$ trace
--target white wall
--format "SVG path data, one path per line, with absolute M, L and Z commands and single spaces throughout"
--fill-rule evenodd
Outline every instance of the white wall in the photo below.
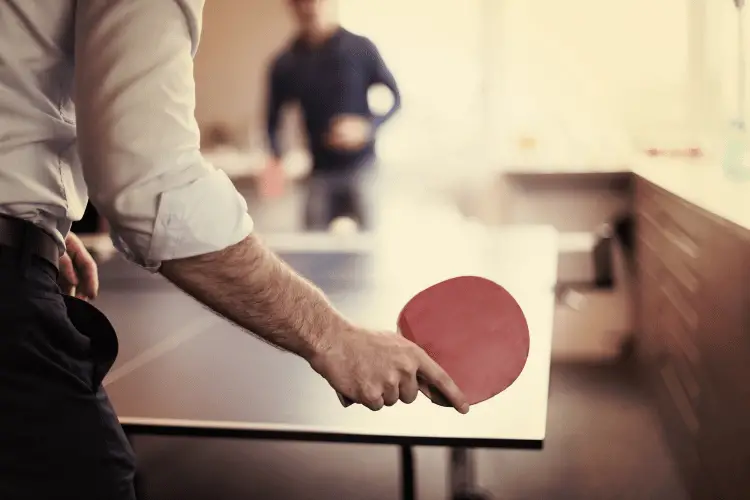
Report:
M 712 127 L 721 126 L 731 119 L 735 118 L 737 114 L 738 37 L 738 13 L 732 0 L 693 0 L 700 3 L 704 1 L 705 25 L 705 50 L 704 55 L 706 62 L 704 71 L 707 118 L 712 121 Z M 741 15 L 745 33 L 744 45 L 746 54 L 750 55 L 750 27 L 748 23 L 748 5 L 743 10 Z M 745 80 L 745 95 L 750 96 L 750 81 Z M 747 58 L 745 62 L 746 72 L 750 68 Z M 748 113 L 747 99 L 746 98 L 744 113 Z
M 197 101 L 196 116 L 202 126 L 218 123 L 228 126 L 238 135 L 238 139 L 245 141 L 248 127 L 258 128 L 262 123 L 267 70 L 266 66 L 271 56 L 292 33 L 293 25 L 284 2 L 261 0 L 246 0 L 241 2 L 230 0 L 210 0 L 205 5 L 202 40 L 195 62 L 196 94 Z
M 536 138 L 541 162 L 604 162 L 618 161 L 633 143 L 647 142 L 646 136 L 661 134 L 663 130 L 644 127 L 651 119 L 670 123 L 670 129 L 682 121 L 687 51 L 687 21 L 685 0 L 630 0 L 626 2 L 607 0 L 502 0 L 504 12 L 495 28 L 495 20 L 490 20 L 490 28 L 501 32 L 494 63 L 490 68 L 497 84 L 491 105 L 493 129 L 504 147 L 498 149 L 496 157 L 514 156 L 520 138 L 528 136 Z
M 272 58 L 294 35 L 294 22 L 285 0 L 210 0 L 205 4 L 201 45 L 195 60 L 196 95 L 197 101 L 196 116 L 202 128 L 218 124 L 228 127 L 239 144 L 262 148 L 265 143 L 265 114 L 268 65 Z M 294 110 L 289 114 L 291 124 L 283 130 L 282 139 L 285 145 L 292 147 L 302 142 L 297 114 Z M 337 0 L 329 0 L 335 10 Z
M 618 163 L 631 145 L 641 147 L 656 143 L 668 146 L 682 146 L 700 133 L 716 133 L 735 112 L 736 50 L 736 12 L 732 0 L 450 0 L 340 0 L 339 15 L 344 25 L 374 39 L 404 90 L 404 110 L 381 134 L 381 154 L 389 163 L 474 170 L 485 166 L 485 155 L 496 163 Z M 274 50 L 292 33 L 285 2 L 262 0 L 213 0 L 206 4 L 203 41 L 196 62 L 199 120 L 202 125 L 219 122 L 229 125 L 242 141 L 249 134 L 261 140 L 263 136 L 262 117 L 266 64 Z M 536 140 L 535 152 L 523 152 L 518 148 L 525 136 Z
M 536 163 L 615 163 L 624 161 L 634 147 L 683 147 L 697 144 L 705 119 L 705 107 L 715 109 L 706 85 L 695 87 L 695 77 L 712 69 L 714 74 L 726 74 L 727 57 L 706 56 L 706 68 L 700 65 L 696 26 L 721 34 L 704 51 L 710 55 L 725 49 L 729 30 L 725 18 L 732 9 L 732 0 L 565 0 L 381 0 L 377 2 L 342 0 L 340 13 L 343 24 L 374 39 L 404 89 L 404 109 L 397 123 L 384 132 L 380 154 L 394 161 L 455 164 L 478 169 L 482 158 L 465 159 L 474 151 L 486 151 L 493 162 L 512 163 L 523 161 L 524 155 Z M 521 151 L 524 138 L 535 140 L 534 152 Z M 716 11 L 705 20 L 701 9 Z M 711 29 L 700 23 L 714 23 Z

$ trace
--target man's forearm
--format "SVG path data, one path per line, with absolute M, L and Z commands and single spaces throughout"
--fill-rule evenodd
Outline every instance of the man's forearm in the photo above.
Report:
M 330 304 L 322 292 L 295 272 L 275 255 L 256 237 L 252 235 L 245 240 L 222 251 L 195 257 L 163 262 L 161 269 L 161 274 L 199 301 L 215 311 L 274 345 L 308 359 L 327 347 L 332 336 L 344 334 L 353 327 Z

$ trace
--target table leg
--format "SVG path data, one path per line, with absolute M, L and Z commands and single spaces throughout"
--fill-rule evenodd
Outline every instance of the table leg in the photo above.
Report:
M 450 451 L 450 500 L 489 500 L 489 496 L 478 491 L 476 487 L 476 481 L 475 458 L 472 450 L 465 448 L 452 448 Z
M 410 445 L 400 445 L 401 469 L 401 485 L 402 491 L 401 496 L 402 500 L 416 500 L 416 491 L 413 449 Z

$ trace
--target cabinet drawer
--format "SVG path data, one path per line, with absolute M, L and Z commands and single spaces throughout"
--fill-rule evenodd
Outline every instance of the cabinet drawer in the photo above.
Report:
M 702 279 L 703 261 L 706 257 L 703 249 L 697 247 L 694 241 L 680 232 L 679 228 L 671 221 L 670 210 L 657 202 L 667 195 L 661 195 L 653 188 L 654 195 L 644 198 L 650 200 L 651 204 L 636 213 L 637 238 L 638 244 L 636 259 L 643 271 L 654 274 L 665 271 L 659 278 L 673 283 L 670 289 L 670 299 L 681 312 L 688 317 L 688 321 L 695 323 L 694 317 L 700 308 L 700 298 Z
M 696 443 L 696 437 L 700 431 L 700 421 L 694 411 L 689 404 L 670 363 L 666 362 L 652 368 L 653 374 L 651 378 L 652 390 L 654 394 L 657 408 L 662 424 L 663 431 L 672 454 L 680 470 L 682 477 L 691 482 L 696 475 L 700 475 L 701 465 L 701 458 Z M 695 486 L 691 484 L 691 493 Z
M 639 239 L 653 249 L 659 249 L 664 243 L 664 237 L 659 227 L 650 215 L 646 213 L 636 213 L 636 233 Z
M 672 375 L 676 378 L 684 392 L 693 414 L 697 414 L 701 394 L 703 390 L 701 382 L 701 366 L 700 356 L 693 340 L 693 336 L 687 332 L 681 319 L 673 310 L 665 307 L 662 314 L 661 331 L 664 336 L 664 343 L 667 351 L 666 358 L 673 371 Z
M 644 180 L 640 179 L 636 182 L 635 203 L 635 209 L 637 213 L 652 214 L 659 211 L 660 207 L 657 197 L 659 193 L 654 185 Z
M 664 300 L 658 312 L 658 332 L 661 337 L 664 348 L 663 361 L 668 365 L 668 372 L 662 372 L 662 376 L 670 375 L 669 382 L 679 383 L 679 387 L 669 386 L 670 391 L 680 412 L 686 420 L 685 424 L 692 427 L 692 422 L 686 421 L 695 416 L 701 391 L 700 376 L 700 356 L 695 346 L 694 335 L 685 326 L 684 320 L 677 309 L 670 306 L 668 300 Z M 692 416 L 687 415 L 688 409 Z
M 644 181 L 640 187 L 641 191 L 636 199 L 643 202 L 643 208 L 652 213 L 659 224 L 664 229 L 673 231 L 678 239 L 684 239 L 688 244 L 693 244 L 697 247 L 709 237 L 716 221 L 712 219 L 710 215 L 686 201 L 654 185 Z
M 670 258 L 684 259 L 687 265 L 692 266 L 692 261 L 700 257 L 702 245 L 709 237 L 715 222 L 706 214 L 699 209 L 663 190 L 646 182 L 638 183 L 636 198 L 636 213 L 642 216 L 653 223 L 663 235 L 672 247 Z
M 666 348 L 664 337 L 661 333 L 661 324 L 660 312 L 663 308 L 664 297 L 659 285 L 659 277 L 653 274 L 643 272 L 639 273 L 638 293 L 639 327 L 643 354 L 646 358 L 645 363 L 654 363 Z
M 679 282 L 671 275 L 666 275 L 661 282 L 661 286 L 666 300 L 665 307 L 669 308 L 673 314 L 677 316 L 682 328 L 688 335 L 690 339 L 694 339 L 698 334 L 700 323 L 699 311 L 701 310 L 700 296 L 696 294 L 689 298 L 684 294 L 685 290 L 681 287 Z
M 706 377 L 714 384 L 738 391 L 743 390 L 745 399 L 750 395 L 750 390 L 744 391 L 742 381 L 750 380 L 750 331 L 747 326 L 750 316 L 746 301 L 749 286 L 748 279 L 747 265 L 750 248 L 745 240 L 727 227 L 719 227 L 713 240 L 708 246 L 710 258 L 706 262 L 706 291 L 703 295 L 702 306 L 700 313 L 700 332 L 699 345 L 706 369 Z
M 701 287 L 701 278 L 699 269 L 700 259 L 684 259 L 674 254 L 679 251 L 672 245 L 668 244 L 664 245 L 661 257 L 662 263 L 672 279 L 679 288 L 682 295 L 683 293 L 686 302 L 697 308 L 695 301 L 699 298 Z
M 710 235 L 716 222 L 706 213 L 700 209 L 670 193 L 663 192 L 660 201 L 669 213 L 669 220 L 670 228 L 675 231 L 676 235 L 680 238 L 684 238 L 687 242 L 691 242 L 697 246 L 706 241 Z
M 694 268 L 697 261 L 701 255 L 701 246 L 703 242 L 686 232 L 676 223 L 674 217 L 678 214 L 671 212 L 666 212 L 660 225 L 663 232 L 671 248 L 671 257 L 684 262 L 687 265 Z
M 664 240 L 663 236 L 655 225 L 646 216 L 638 215 L 636 219 L 636 253 L 635 257 L 638 265 L 638 271 L 646 273 L 655 276 L 661 276 L 664 268 L 663 260 L 660 254 L 664 245 Z
M 638 265 L 638 270 L 639 274 L 644 274 L 653 277 L 661 277 L 664 272 L 664 265 L 655 247 L 653 247 L 649 241 L 640 238 L 637 243 L 638 247 L 636 257 L 636 261 Z

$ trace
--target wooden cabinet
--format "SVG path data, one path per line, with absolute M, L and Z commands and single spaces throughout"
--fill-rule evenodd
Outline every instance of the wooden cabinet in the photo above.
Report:
M 645 181 L 638 180 L 635 194 L 636 254 L 638 281 L 636 302 L 638 318 L 638 357 L 646 382 L 653 391 L 668 440 L 693 499 L 750 499 L 750 379 L 750 232 L 705 212 Z

